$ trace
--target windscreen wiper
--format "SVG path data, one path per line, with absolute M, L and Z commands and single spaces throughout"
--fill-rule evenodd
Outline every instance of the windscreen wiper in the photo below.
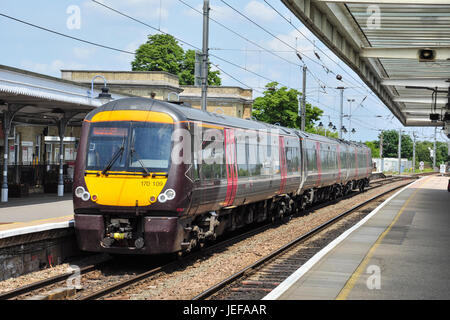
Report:
M 106 167 L 102 170 L 102 174 L 105 175 L 110 170 L 113 165 L 122 154 L 123 154 L 125 145 L 125 135 L 122 142 L 122 146 L 118 149 L 109 162 Z
M 134 153 L 136 158 L 137 159 L 144 171 L 145 171 L 144 176 L 145 177 L 150 175 L 150 173 L 145 166 L 137 154 L 137 153 L 134 147 L 135 141 L 135 134 L 133 134 L 132 139 L 131 145 L 130 147 L 130 151 L 131 159 L 130 159 L 132 162 L 133 156 Z
M 133 145 L 130 149 L 130 153 L 132 158 L 134 153 L 136 159 L 140 164 L 144 171 L 145 171 L 144 176 L 149 176 L 150 174 L 150 173 L 141 160 L 137 154 L 136 149 L 135 151 L 134 147 Z

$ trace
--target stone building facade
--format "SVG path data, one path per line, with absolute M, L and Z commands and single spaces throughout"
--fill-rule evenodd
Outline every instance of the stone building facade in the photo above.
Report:
M 91 70 L 87 71 L 83 70 L 61 70 L 61 78 L 90 85 L 94 76 L 101 75 L 106 79 L 108 86 L 112 91 L 130 95 L 145 97 L 150 97 L 153 92 L 156 99 L 164 100 L 175 99 L 178 94 L 180 100 L 189 104 L 194 108 L 201 108 L 201 88 L 193 86 L 180 86 L 178 76 L 169 73 L 158 71 L 113 71 Z M 251 117 L 253 99 L 252 98 L 252 90 L 238 87 L 222 86 L 210 86 L 208 89 L 207 110 L 211 112 L 219 112 L 231 116 L 246 118 Z M 103 80 L 99 77 L 94 80 L 94 88 L 100 88 L 103 84 Z

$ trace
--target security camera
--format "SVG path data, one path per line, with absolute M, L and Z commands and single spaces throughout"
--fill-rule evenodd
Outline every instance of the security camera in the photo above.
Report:
M 436 51 L 431 49 L 421 49 L 418 51 L 419 61 L 421 62 L 434 61 L 436 58 Z

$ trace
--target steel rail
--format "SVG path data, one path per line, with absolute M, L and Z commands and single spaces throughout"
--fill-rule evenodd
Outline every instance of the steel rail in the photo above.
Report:
M 181 261 L 173 261 L 165 265 L 146 271 L 126 280 L 117 283 L 108 287 L 79 298 L 79 300 L 85 300 L 96 299 L 119 290 L 139 281 L 158 274 L 164 270 L 178 265 Z M 58 282 L 63 281 L 74 274 L 74 272 L 69 272 L 23 286 L 19 288 L 0 294 L 0 300 L 12 299 L 21 295 L 49 286 Z M 216 249 L 248 237 L 266 230 L 272 226 L 272 223 L 266 223 L 259 227 L 207 247 L 200 251 L 194 252 L 185 256 L 185 259 L 189 259 L 198 258 L 198 256 L 204 255 Z M 400 180 L 413 179 L 417 177 L 390 177 L 379 181 L 375 181 L 372 183 L 386 182 L 366 189 L 366 191 L 374 189 Z M 353 192 L 349 194 L 327 203 L 320 203 L 312 207 L 306 209 L 305 212 L 318 209 L 335 202 L 353 197 L 357 192 Z M 80 269 L 80 274 L 84 274 L 96 270 L 103 264 L 109 261 L 111 259 L 96 264 L 90 265 Z
M 89 294 L 78 298 L 78 300 L 92 300 L 100 298 L 124 288 L 153 276 L 156 276 L 163 273 L 166 269 L 173 268 L 179 266 L 185 259 L 195 259 L 207 254 L 219 248 L 221 248 L 231 243 L 239 241 L 248 237 L 266 230 L 272 226 L 272 223 L 267 223 L 257 228 L 230 238 L 213 245 L 207 247 L 202 250 L 191 253 L 185 256 L 182 261 L 172 261 L 165 265 L 157 267 L 139 274 L 135 276 Z M 313 210 L 324 206 L 324 204 L 322 203 L 308 209 L 306 210 Z M 354 194 L 350 194 L 338 200 L 345 199 L 355 196 Z M 383 185 L 380 185 L 369 189 L 373 189 Z M 388 183 L 392 182 L 390 179 Z
M 15 298 L 21 295 L 29 293 L 34 291 L 51 285 L 68 279 L 71 276 L 75 274 L 75 271 L 72 271 L 46 279 L 26 285 L 10 291 L 0 294 L 0 300 L 6 300 Z M 89 265 L 80 269 L 80 274 L 85 274 L 92 271 L 97 270 L 101 265 L 105 264 L 105 263 L 110 260 L 106 260 L 93 265 Z
M 381 197 L 398 189 L 410 184 L 415 181 L 412 181 L 404 185 L 398 186 L 373 197 L 357 205 L 335 217 L 290 242 L 250 265 L 244 268 L 194 297 L 192 300 L 205 300 L 224 288 L 247 274 L 252 270 L 268 262 L 274 258 L 279 256 L 295 245 L 305 241 L 330 226 L 334 224 L 342 218 Z

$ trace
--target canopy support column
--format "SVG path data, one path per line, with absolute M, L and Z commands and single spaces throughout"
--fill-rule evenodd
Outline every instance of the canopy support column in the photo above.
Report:
M 65 131 L 70 120 L 72 118 L 77 114 L 81 112 L 65 112 L 62 118 L 57 121 L 58 129 L 58 133 L 60 141 L 59 164 L 58 186 L 57 193 L 58 196 L 63 196 L 64 194 L 64 185 L 63 172 L 64 150 L 64 141 Z
M 1 191 L 1 202 L 8 202 L 8 157 L 9 147 L 8 138 L 10 133 L 12 121 L 14 116 L 18 111 L 24 107 L 23 105 L 14 105 L 16 104 L 8 105 L 8 109 L 3 112 L 3 121 L 2 125 L 4 134 L 4 153 L 3 160 L 4 158 L 3 167 L 3 177 Z

